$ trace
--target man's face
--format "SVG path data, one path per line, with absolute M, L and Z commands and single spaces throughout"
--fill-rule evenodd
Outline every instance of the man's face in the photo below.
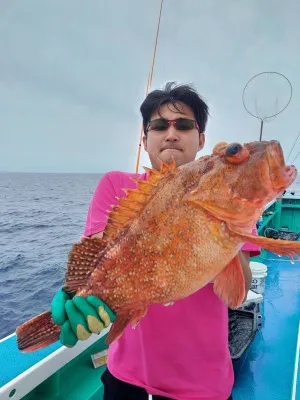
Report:
M 174 158 L 177 166 L 178 166 L 188 163 L 194 160 L 198 151 L 202 149 L 204 145 L 204 134 L 199 132 L 199 131 L 196 127 L 192 127 L 192 129 L 181 131 L 175 126 L 171 124 L 164 130 L 156 130 L 150 129 L 145 137 L 143 137 L 144 148 L 148 153 L 153 168 L 159 171 L 160 167 L 159 159 L 168 164 L 170 164 Z M 182 103 L 176 103 L 177 109 L 170 103 L 160 107 L 159 114 L 157 110 L 151 117 L 151 121 L 161 118 L 168 120 L 175 120 L 179 118 L 187 118 L 195 121 L 194 113 L 190 107 Z

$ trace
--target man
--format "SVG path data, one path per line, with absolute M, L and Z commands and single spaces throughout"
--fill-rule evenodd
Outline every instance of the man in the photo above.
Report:
M 168 307 L 161 305 L 152 305 L 135 330 L 128 326 L 124 333 L 109 349 L 107 369 L 101 378 L 104 384 L 104 400 L 146 400 L 151 393 L 154 399 L 207 400 L 225 400 L 230 398 L 233 384 L 233 370 L 228 345 L 228 309 L 214 293 L 211 282 L 196 293 Z M 144 130 L 143 143 L 154 169 L 160 169 L 159 159 L 169 164 L 174 158 L 178 167 L 194 160 L 198 151 L 203 148 L 205 140 L 204 134 L 208 115 L 208 106 L 191 87 L 185 85 L 177 86 L 169 82 L 164 89 L 151 92 L 141 106 Z M 66 300 L 67 296 L 59 290 L 53 301 L 52 312 L 54 321 L 62 325 L 61 342 L 66 345 L 74 345 L 78 339 L 84 340 L 93 332 L 98 332 L 115 317 L 105 304 L 95 298 Z M 129 178 L 134 177 L 146 180 L 146 174 L 133 174 L 114 171 L 104 175 L 95 192 L 89 209 L 84 236 L 101 237 L 107 221 L 107 210 L 119 201 L 115 198 L 125 195 L 121 188 L 135 188 L 135 183 Z M 245 288 L 247 294 L 251 283 L 251 272 L 249 266 L 249 257 L 260 252 L 256 246 L 246 244 L 239 254 L 245 278 Z M 96 322 L 90 309 L 93 305 L 101 317 Z M 63 319 L 66 310 L 68 320 Z

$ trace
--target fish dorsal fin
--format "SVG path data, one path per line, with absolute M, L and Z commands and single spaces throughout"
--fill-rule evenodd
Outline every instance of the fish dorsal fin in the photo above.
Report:
M 63 286 L 63 290 L 68 293 L 72 293 L 76 291 L 86 284 L 86 282 L 101 260 L 105 249 L 107 246 L 107 242 L 102 238 L 84 238 L 73 245 L 69 254 L 67 264 L 67 269 Z
M 122 189 L 128 196 L 119 198 L 119 204 L 113 207 L 113 208 L 109 213 L 107 224 L 103 234 L 107 242 L 108 241 L 113 240 L 118 234 L 122 230 L 131 222 L 133 218 L 139 215 L 148 201 L 156 191 L 158 182 L 165 176 L 176 171 L 176 165 L 175 160 L 169 165 L 161 161 L 161 166 L 160 171 L 158 171 L 145 167 L 144 168 L 148 176 L 148 181 L 132 178 L 131 178 L 137 185 L 137 189 Z

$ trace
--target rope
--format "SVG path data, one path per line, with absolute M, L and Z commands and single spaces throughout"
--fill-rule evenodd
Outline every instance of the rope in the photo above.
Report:
M 154 67 L 156 56 L 156 52 L 158 41 L 160 25 L 163 3 L 164 0 L 161 0 L 160 10 L 159 15 L 157 29 L 153 55 L 151 68 L 147 83 L 146 90 L 146 96 L 144 97 L 147 97 L 149 90 L 150 86 L 151 87 L 154 69 Z M 136 165 L 136 173 L 138 173 L 140 158 L 142 144 L 143 134 L 143 125 L 142 125 L 140 133 L 140 137 L 139 141 L 137 158 Z

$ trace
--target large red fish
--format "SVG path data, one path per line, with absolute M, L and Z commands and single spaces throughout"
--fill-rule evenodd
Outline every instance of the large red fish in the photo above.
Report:
M 213 154 L 177 168 L 174 163 L 168 166 L 163 163 L 160 171 L 148 170 L 148 181 L 137 181 L 138 189 L 127 191 L 127 197 L 121 198 L 119 204 L 110 213 L 103 239 L 85 239 L 73 245 L 69 257 L 64 286 L 64 291 L 86 297 L 92 295 L 99 297 L 118 315 L 108 335 L 107 344 L 111 343 L 120 336 L 129 322 L 134 326 L 146 314 L 149 305 L 155 303 L 168 304 L 189 296 L 214 279 L 214 293 L 231 308 L 240 307 L 245 295 L 244 277 L 237 253 L 245 242 L 257 244 L 267 250 L 294 258 L 300 251 L 300 243 L 277 240 L 256 236 L 251 233 L 266 204 L 275 198 L 293 182 L 297 174 L 295 167 L 285 165 L 281 146 L 277 141 L 248 143 L 244 145 L 220 143 L 214 148 Z M 19 326 L 16 331 L 19 349 L 23 351 L 33 351 L 49 345 L 59 339 L 60 327 L 53 323 L 50 312 L 46 312 Z

